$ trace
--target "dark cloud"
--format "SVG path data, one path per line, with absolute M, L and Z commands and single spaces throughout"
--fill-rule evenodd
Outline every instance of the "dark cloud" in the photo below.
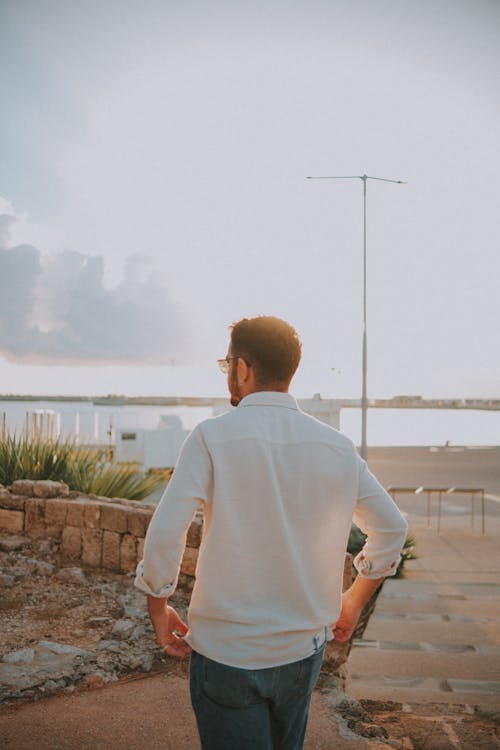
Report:
M 111 291 L 104 286 L 104 260 L 102 256 L 89 256 L 70 251 L 43 257 L 38 249 L 29 245 L 8 246 L 10 216 L 0 215 L 0 330 L 0 352 L 10 360 L 25 360 L 49 363 L 81 363 L 113 361 L 163 363 L 172 361 L 182 350 L 183 326 L 179 311 L 175 309 L 166 290 L 149 269 L 146 259 L 137 256 L 127 259 L 123 280 Z

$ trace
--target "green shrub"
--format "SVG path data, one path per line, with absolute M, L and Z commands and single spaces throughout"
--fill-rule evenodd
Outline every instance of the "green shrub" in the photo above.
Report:
M 150 495 L 166 482 L 164 475 L 155 473 L 144 473 L 138 470 L 137 465 L 121 465 L 112 463 L 109 459 L 106 450 L 84 446 L 77 446 L 74 440 L 66 440 L 30 439 L 25 436 L 20 437 L 7 435 L 0 439 L 0 484 L 9 485 L 17 479 L 47 479 L 65 482 L 72 490 L 109 497 L 121 497 L 136 500 L 140 500 Z
M 408 535 L 405 541 L 401 555 L 401 561 L 395 574 L 395 578 L 398 578 L 402 576 L 404 563 L 408 560 L 418 559 L 418 555 L 416 551 L 416 545 L 414 537 L 412 535 Z
M 358 554 L 361 550 L 364 545 L 366 539 L 366 535 L 354 524 L 352 523 L 347 546 L 347 551 L 354 556 Z

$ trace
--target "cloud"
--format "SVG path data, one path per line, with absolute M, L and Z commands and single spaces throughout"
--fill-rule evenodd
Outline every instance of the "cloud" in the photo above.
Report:
M 36 247 L 26 244 L 9 246 L 12 226 L 17 218 L 4 201 L 0 206 L 4 211 L 0 216 L 0 351 L 8 360 L 56 364 L 88 364 L 92 362 L 144 362 L 161 364 L 172 363 L 184 350 L 185 334 L 183 316 L 172 301 L 163 283 L 155 276 L 148 257 L 137 255 L 127 258 L 123 279 L 114 289 L 107 289 L 103 283 L 105 263 L 102 255 L 91 256 L 76 252 L 68 251 L 44 255 Z
M 3 213 L 2 210 L 3 206 L 0 202 L 0 248 L 7 247 L 10 239 L 12 227 L 16 222 L 16 217 L 8 213 Z

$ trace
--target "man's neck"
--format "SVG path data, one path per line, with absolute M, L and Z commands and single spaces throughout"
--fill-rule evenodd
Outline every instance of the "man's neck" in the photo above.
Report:
M 288 393 L 289 385 L 285 385 L 282 383 L 274 383 L 265 385 L 257 384 L 255 385 L 255 389 L 251 391 L 252 393 L 259 392 L 275 392 Z

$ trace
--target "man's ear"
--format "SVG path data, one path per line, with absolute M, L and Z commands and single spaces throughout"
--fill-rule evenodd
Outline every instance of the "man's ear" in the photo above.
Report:
M 239 357 L 237 361 L 237 382 L 241 385 L 247 382 L 250 373 L 250 369 L 243 358 Z

